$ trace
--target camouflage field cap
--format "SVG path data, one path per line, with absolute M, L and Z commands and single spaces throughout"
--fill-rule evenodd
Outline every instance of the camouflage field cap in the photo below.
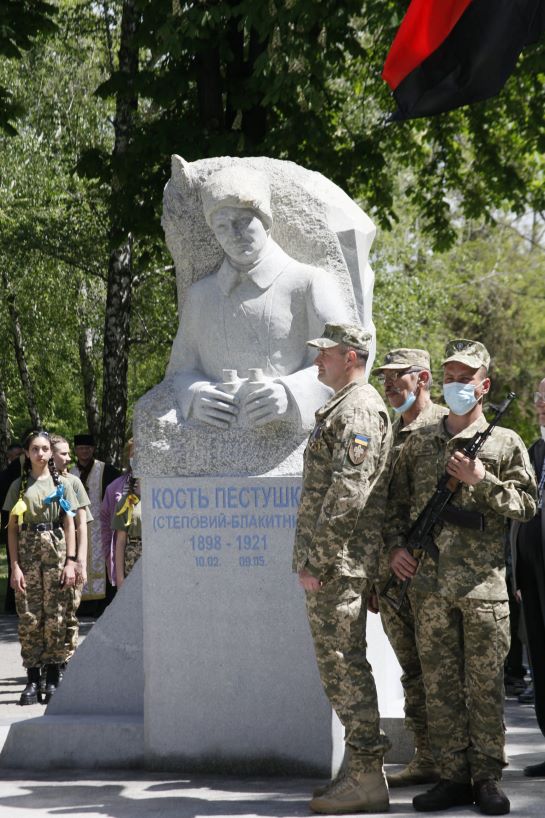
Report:
M 431 369 L 430 356 L 427 350 L 407 348 L 400 348 L 389 351 L 385 356 L 383 364 L 373 369 L 371 374 L 376 375 L 385 370 L 400 370 L 413 367 L 429 370 Z
M 354 348 L 363 351 L 369 351 L 372 335 L 370 332 L 357 325 L 339 324 L 329 323 L 325 325 L 323 336 L 306 342 L 308 346 L 316 347 L 322 349 L 331 348 L 340 344 Z
M 485 346 L 481 342 L 465 339 L 457 339 L 447 342 L 445 349 L 445 358 L 441 363 L 442 366 L 450 362 L 460 362 L 476 370 L 482 366 L 488 369 L 490 362 L 490 356 Z

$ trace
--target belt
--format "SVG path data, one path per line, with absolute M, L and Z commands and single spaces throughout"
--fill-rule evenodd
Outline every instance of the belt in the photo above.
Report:
M 52 531 L 56 529 L 60 528 L 59 522 L 57 521 L 53 523 L 41 523 L 33 524 L 23 523 L 21 527 L 23 530 L 27 530 L 39 532 Z
M 439 517 L 445 523 L 469 529 L 484 531 L 485 527 L 485 522 L 484 515 L 478 512 L 463 509 L 449 504 L 444 508 Z

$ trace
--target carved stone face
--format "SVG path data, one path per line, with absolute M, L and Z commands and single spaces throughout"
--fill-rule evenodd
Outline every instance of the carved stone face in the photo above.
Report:
M 268 233 L 259 217 L 251 209 L 226 206 L 218 209 L 211 215 L 210 222 L 216 238 L 230 260 L 237 266 L 249 266 L 255 264 L 263 254 L 268 238 Z

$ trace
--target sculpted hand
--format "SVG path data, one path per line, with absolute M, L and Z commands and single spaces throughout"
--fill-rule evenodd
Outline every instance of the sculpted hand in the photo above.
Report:
M 472 460 L 466 456 L 460 451 L 455 451 L 449 460 L 446 467 L 446 471 L 460 481 L 468 485 L 477 485 L 485 476 L 485 466 L 479 458 Z
M 11 582 L 11 587 L 16 591 L 23 592 L 26 588 L 26 583 L 24 575 L 21 569 L 18 564 L 12 565 Z
M 418 563 L 416 559 L 404 548 L 394 548 L 390 553 L 390 567 L 393 574 L 400 580 L 411 579 L 415 574 Z
M 235 419 L 238 413 L 238 405 L 235 396 L 223 391 L 218 387 L 212 384 L 208 384 L 200 388 L 193 400 L 192 410 L 193 416 L 197 419 L 221 429 L 227 429 Z
M 289 402 L 288 396 L 285 387 L 280 383 L 270 382 L 250 393 L 245 400 L 244 405 L 250 425 L 255 426 L 259 426 L 286 416 L 288 414 Z
M 301 569 L 298 574 L 299 580 L 299 584 L 303 587 L 305 591 L 313 593 L 319 591 L 321 587 L 321 581 L 305 569 Z

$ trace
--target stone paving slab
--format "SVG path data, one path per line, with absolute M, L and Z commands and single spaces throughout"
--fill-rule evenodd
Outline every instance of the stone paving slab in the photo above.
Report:
M 113 773 L 97 775 L 87 771 L 19 777 L 14 770 L 0 779 L 0 816 L 14 818 L 21 816 L 72 816 L 76 818 L 106 816 L 110 818 L 185 818 L 236 816 L 247 818 L 296 818 L 313 815 L 308 808 L 309 795 L 316 781 L 284 779 L 242 779 L 163 775 L 159 773 L 125 773 L 120 778 Z M 526 779 L 519 773 L 507 772 L 504 784 L 512 805 L 510 813 L 524 817 L 544 816 L 544 781 Z M 411 804 L 412 796 L 424 788 L 409 788 L 391 792 L 390 815 L 415 817 Z M 480 814 L 477 807 L 465 807 L 442 813 L 452 818 L 470 817 Z
M 289 778 L 242 778 L 190 775 L 141 771 L 122 771 L 60 770 L 39 772 L 5 769 L 0 771 L 0 818 L 39 818 L 49 816 L 128 818 L 190 818 L 236 816 L 243 818 L 296 818 L 312 815 L 307 807 L 310 793 L 317 780 Z M 542 817 L 545 813 L 545 779 L 527 779 L 522 774 L 523 766 L 545 760 L 545 742 L 537 727 L 533 706 L 519 704 L 515 699 L 508 699 L 506 708 L 507 734 L 510 765 L 504 775 L 504 787 L 511 800 L 511 814 L 525 818 Z M 0 617 L 0 730 L 7 731 L 11 723 L 43 714 L 43 709 L 39 705 L 23 708 L 16 705 L 24 676 L 20 664 L 15 618 Z M 408 788 L 391 791 L 390 813 L 399 817 L 416 815 L 411 806 L 412 796 L 426 788 Z M 452 818 L 479 815 L 478 807 L 466 807 L 439 814 Z M 91 624 L 84 623 L 83 632 L 88 631 Z

